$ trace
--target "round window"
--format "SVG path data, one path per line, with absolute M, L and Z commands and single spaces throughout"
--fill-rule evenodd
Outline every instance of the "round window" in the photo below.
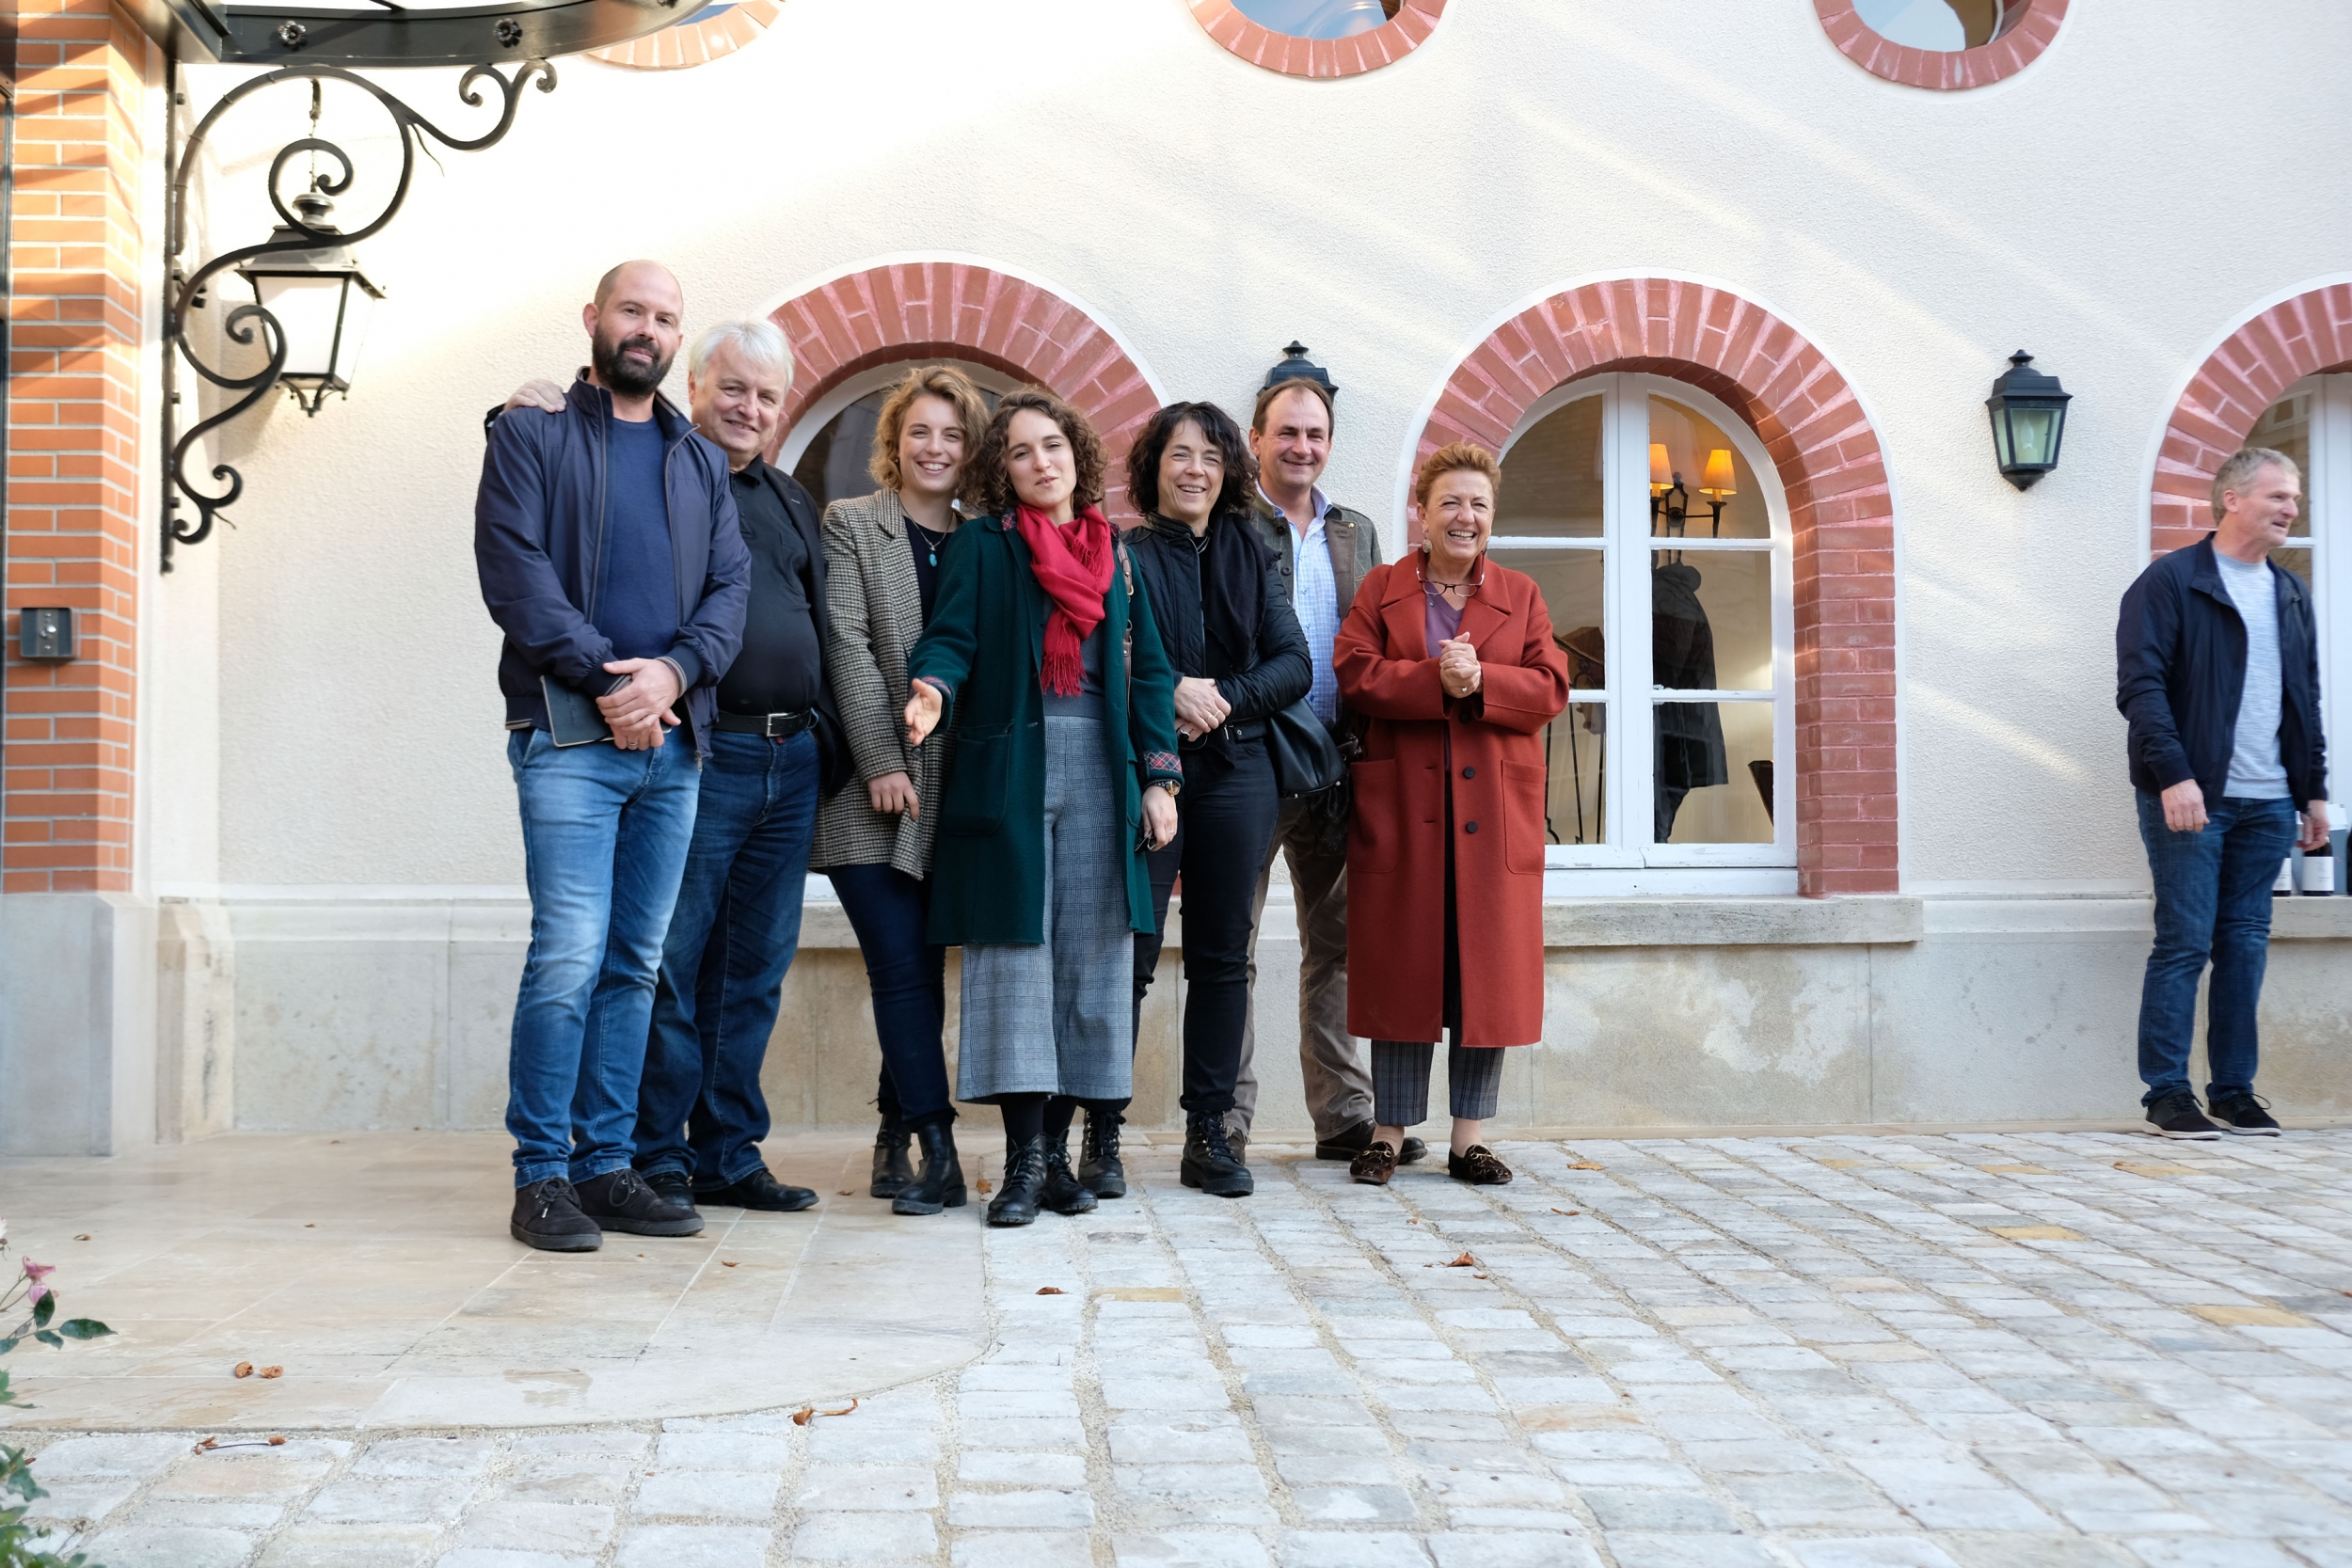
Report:
M 1864 25 L 1892 43 L 1930 52 L 1955 53 L 1987 44 L 2001 34 L 2006 17 L 2004 0 L 1853 0 L 1855 14 Z
M 1275 33 L 1309 40 L 1338 40 L 1374 31 L 1394 18 L 1402 5 L 1402 0 L 1232 0 L 1240 14 Z

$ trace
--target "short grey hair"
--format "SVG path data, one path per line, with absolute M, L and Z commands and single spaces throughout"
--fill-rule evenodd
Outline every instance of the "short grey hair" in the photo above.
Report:
M 2259 470 L 2274 465 L 2300 482 L 2299 467 L 2283 452 L 2268 448 L 2246 447 L 2238 450 L 2222 462 L 2214 478 L 2211 493 L 2212 515 L 2217 524 L 2224 517 L 2224 491 L 2245 494 Z
M 689 374 L 698 381 L 704 379 L 709 361 L 723 348 L 730 349 L 752 367 L 779 376 L 784 389 L 788 392 L 794 374 L 794 361 L 784 333 L 771 322 L 756 318 L 719 322 L 700 332 L 689 349 Z

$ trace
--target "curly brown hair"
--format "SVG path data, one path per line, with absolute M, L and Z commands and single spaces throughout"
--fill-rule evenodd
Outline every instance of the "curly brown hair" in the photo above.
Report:
M 956 410 L 968 451 L 988 421 L 988 408 L 979 391 L 964 372 L 951 365 L 927 364 L 911 370 L 892 387 L 880 410 L 867 473 L 883 488 L 898 491 L 904 483 L 898 450 L 909 410 L 917 397 L 930 396 L 945 400 Z
M 963 467 L 960 498 L 967 511 L 997 517 L 1010 516 L 1018 501 L 1008 470 L 1009 427 L 1013 416 L 1025 410 L 1042 414 L 1054 421 L 1069 441 L 1076 463 L 1076 481 L 1073 498 L 1073 511 L 1099 505 L 1104 495 L 1108 461 L 1104 444 L 1084 415 L 1045 388 L 1030 386 L 1004 396 Z

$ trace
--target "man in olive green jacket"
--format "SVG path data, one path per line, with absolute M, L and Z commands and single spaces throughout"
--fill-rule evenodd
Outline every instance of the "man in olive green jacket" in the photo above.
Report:
M 1318 1157 L 1347 1161 L 1368 1145 L 1373 1128 L 1373 1093 L 1367 1047 L 1346 1029 L 1347 898 L 1345 823 L 1330 819 L 1321 797 L 1285 800 L 1257 887 L 1250 968 L 1251 1000 L 1229 1129 L 1246 1144 L 1259 1097 L 1254 1060 L 1255 943 L 1277 851 L 1288 862 L 1301 946 L 1299 998 L 1300 1061 L 1307 1106 L 1315 1126 Z M 1261 538 L 1274 553 L 1308 641 L 1314 678 L 1308 700 L 1326 723 L 1338 730 L 1345 718 L 1331 663 L 1334 637 L 1366 573 L 1382 560 L 1376 530 L 1363 514 L 1331 504 L 1316 485 L 1328 459 L 1333 427 L 1331 389 L 1325 381 L 1297 377 L 1278 382 L 1259 394 L 1249 438 L 1261 473 L 1251 515 Z M 1425 1152 L 1422 1140 L 1407 1138 L 1401 1158 L 1408 1163 Z

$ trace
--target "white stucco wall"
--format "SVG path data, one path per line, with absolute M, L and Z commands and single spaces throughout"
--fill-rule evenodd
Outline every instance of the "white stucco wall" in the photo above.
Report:
M 1796 324 L 1855 386 L 1876 422 L 1894 475 L 1900 548 L 1906 889 L 2122 890 L 2143 882 L 2111 699 L 2111 607 L 2142 559 L 2148 443 L 2198 355 L 2254 305 L 2352 258 L 2352 210 L 2327 200 L 2319 175 L 2352 154 L 2352 127 L 2315 74 L 2278 64 L 2352 57 L 2352 10 L 2328 0 L 2222 8 L 2192 0 L 2076 0 L 2056 46 L 2018 78 L 1971 94 L 1921 93 L 1868 77 L 1830 47 L 1805 0 L 1687 0 L 1629 9 L 1543 0 L 1455 0 L 1433 40 L 1400 65 L 1343 83 L 1300 83 L 1246 66 L 1206 38 L 1181 0 L 790 0 L 766 38 L 709 67 L 647 74 L 572 58 L 500 149 L 423 166 L 405 214 L 363 255 L 389 288 L 354 398 L 307 420 L 288 404 L 226 444 L 252 492 L 208 551 L 219 561 L 219 879 L 228 885 L 516 885 L 521 871 L 493 675 L 498 641 L 475 592 L 469 534 L 483 409 L 529 374 L 565 372 L 583 357 L 577 309 L 601 268 L 628 254 L 666 259 L 686 283 L 691 325 L 769 308 L 818 278 L 898 252 L 961 252 L 1041 278 L 1092 308 L 1169 394 L 1243 402 L 1283 341 L 1301 336 L 1345 388 L 1328 489 L 1393 530 L 1419 416 L 1462 352 L 1529 300 L 1594 275 L 1662 272 L 1720 281 Z M 2077 394 L 2061 469 L 2023 496 L 1994 472 L 1980 402 L 2008 352 L 2026 346 Z M 301 128 L 290 103 L 223 128 L 223 165 L 235 176 Z M 262 228 L 266 210 L 231 177 L 203 193 L 217 236 Z M 453 72 L 398 78 L 418 107 L 453 124 Z M 217 68 L 187 73 L 196 111 L 233 78 Z M 327 133 L 359 119 L 330 98 Z

